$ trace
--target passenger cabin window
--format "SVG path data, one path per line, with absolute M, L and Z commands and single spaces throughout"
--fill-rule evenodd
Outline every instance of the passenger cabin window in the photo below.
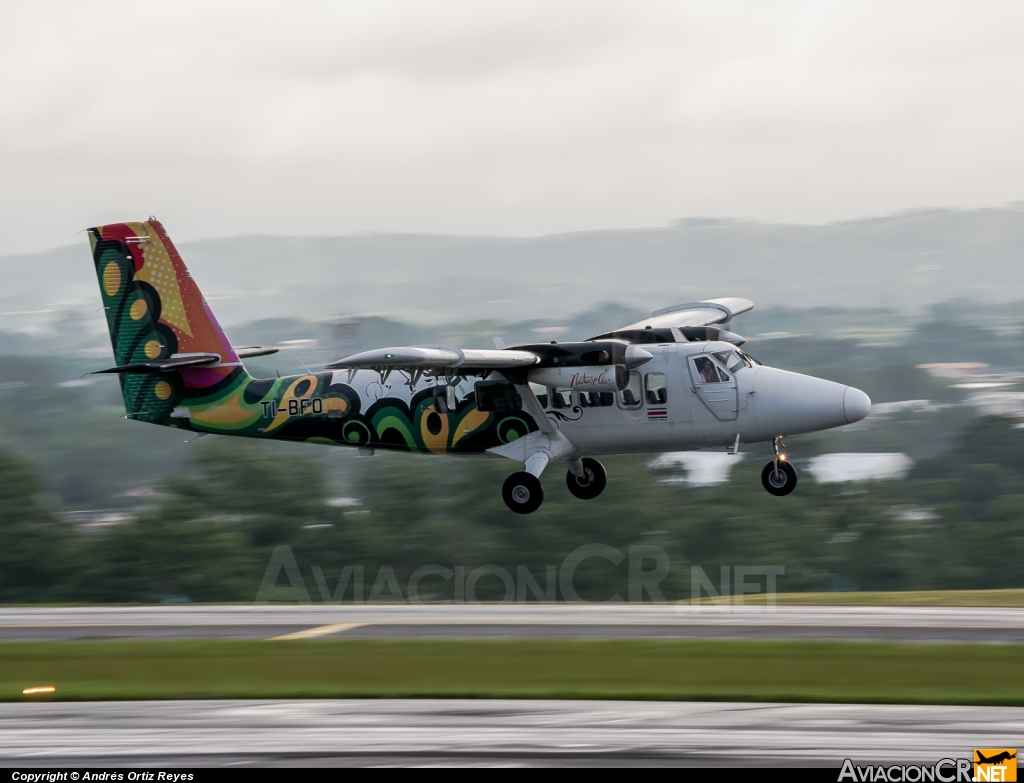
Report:
M 648 373 L 645 378 L 646 388 L 646 400 L 648 405 L 662 405 L 667 404 L 667 398 L 668 394 L 666 381 L 666 377 L 664 373 Z
M 628 377 L 628 382 L 625 388 L 619 394 L 619 398 L 620 406 L 624 408 L 634 408 L 640 406 L 642 402 L 642 386 L 640 374 L 634 373 L 630 373 Z
M 725 351 L 713 353 L 713 356 L 730 371 L 734 373 L 743 368 L 751 366 L 750 362 L 740 351 Z
M 551 398 L 552 408 L 559 409 L 568 408 L 572 408 L 572 394 L 571 390 L 565 389 L 555 389 L 551 391 Z
M 698 377 L 701 383 L 717 383 L 730 381 L 729 376 L 719 369 L 715 363 L 708 357 L 702 356 L 694 359 L 694 365 L 697 371 Z
M 477 408 L 482 411 L 509 412 L 522 410 L 522 399 L 513 385 L 504 381 L 480 381 L 475 384 L 476 404 Z
M 614 405 L 614 394 L 611 392 L 579 392 L 579 405 L 582 407 L 608 407 Z

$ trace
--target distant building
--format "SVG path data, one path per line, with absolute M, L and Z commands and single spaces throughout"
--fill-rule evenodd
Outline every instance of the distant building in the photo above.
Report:
M 659 480 L 661 483 L 678 484 L 685 484 L 689 486 L 707 486 L 727 482 L 731 469 L 746 455 L 742 452 L 737 455 L 721 452 L 686 451 L 663 453 L 647 464 L 652 468 L 677 471 Z M 681 470 L 686 475 L 680 475 Z
M 917 365 L 917 369 L 923 369 L 934 377 L 957 379 L 974 378 L 985 375 L 989 367 L 987 363 L 973 362 L 955 362 L 951 363 L 930 363 Z
M 906 477 L 915 462 L 903 453 L 834 453 L 817 456 L 809 461 L 807 469 L 818 483 L 898 479 Z M 665 471 L 666 475 L 658 483 L 673 484 L 683 484 L 695 487 L 716 485 L 728 481 L 732 468 L 746 455 L 742 452 L 736 456 L 725 452 L 688 451 L 663 453 L 649 463 L 649 467 Z
M 326 505 L 334 507 L 343 508 L 357 507 L 361 505 L 362 501 L 356 498 L 344 496 L 338 496 L 336 497 L 328 498 L 325 502 Z
M 947 404 L 935 403 L 929 400 L 903 400 L 894 402 L 880 403 L 873 403 L 868 417 L 862 421 L 848 426 L 847 429 L 869 427 L 881 420 L 887 419 L 895 415 L 910 413 L 932 413 L 951 406 Z
M 861 481 L 905 478 L 914 463 L 907 455 L 900 453 L 833 453 L 821 455 L 810 460 L 808 469 L 818 483 Z
M 81 532 L 101 532 L 120 525 L 128 524 L 135 521 L 135 515 L 122 512 L 109 510 L 85 510 L 81 511 L 62 512 L 59 517 L 65 521 L 72 524 Z
M 1024 416 L 1024 392 L 983 392 L 974 394 L 966 400 L 967 403 L 976 407 L 981 415 L 1002 416 Z
M 129 489 L 124 492 L 124 496 L 136 498 L 157 499 L 167 497 L 167 493 L 162 493 L 158 491 L 151 486 L 144 486 Z
M 59 388 L 79 388 L 91 386 L 96 382 L 96 378 L 89 378 L 87 379 L 76 379 L 59 382 L 55 385 Z
M 361 322 L 358 318 L 348 315 L 338 315 L 329 321 L 329 329 L 332 342 L 331 348 L 345 355 L 355 350 L 360 337 Z

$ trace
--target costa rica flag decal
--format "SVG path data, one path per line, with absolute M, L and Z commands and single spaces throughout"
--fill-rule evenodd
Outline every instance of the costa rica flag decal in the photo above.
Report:
M 659 407 L 657 408 L 648 408 L 647 413 L 648 421 L 667 421 L 668 417 L 668 412 L 666 407 Z

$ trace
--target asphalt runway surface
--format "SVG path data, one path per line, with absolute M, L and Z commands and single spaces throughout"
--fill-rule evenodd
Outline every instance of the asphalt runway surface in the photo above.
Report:
M 1018 747 L 1024 732 L 1024 708 L 870 705 L 514 700 L 380 700 L 91 702 L 0 705 L 0 765 L 15 769 L 63 766 L 68 767 L 418 765 L 591 765 L 802 766 L 839 768 L 848 756 L 856 764 L 933 764 L 942 758 L 971 758 L 974 748 Z
M 809 640 L 978 643 L 1024 643 L 1024 608 L 914 607 L 703 606 L 702 605 L 578 604 L 409 604 L 86 607 L 54 608 L 0 607 L 0 642 L 120 639 L 259 639 L 292 638 L 459 639 L 676 639 Z

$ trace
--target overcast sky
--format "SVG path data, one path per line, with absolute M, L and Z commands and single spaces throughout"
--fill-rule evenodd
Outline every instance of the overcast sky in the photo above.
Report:
M 707 216 L 815 223 L 931 206 L 984 206 L 1024 200 L 1024 2 L 859 0 L 852 2 L 725 2 L 476 1 L 261 2 L 48 2 L 37 0 L 0 6 L 0 221 L 0 254 L 79 242 L 79 228 L 157 214 L 178 241 L 249 233 L 308 234 L 396 231 L 530 235 L 574 230 L 662 225 L 680 217 Z

